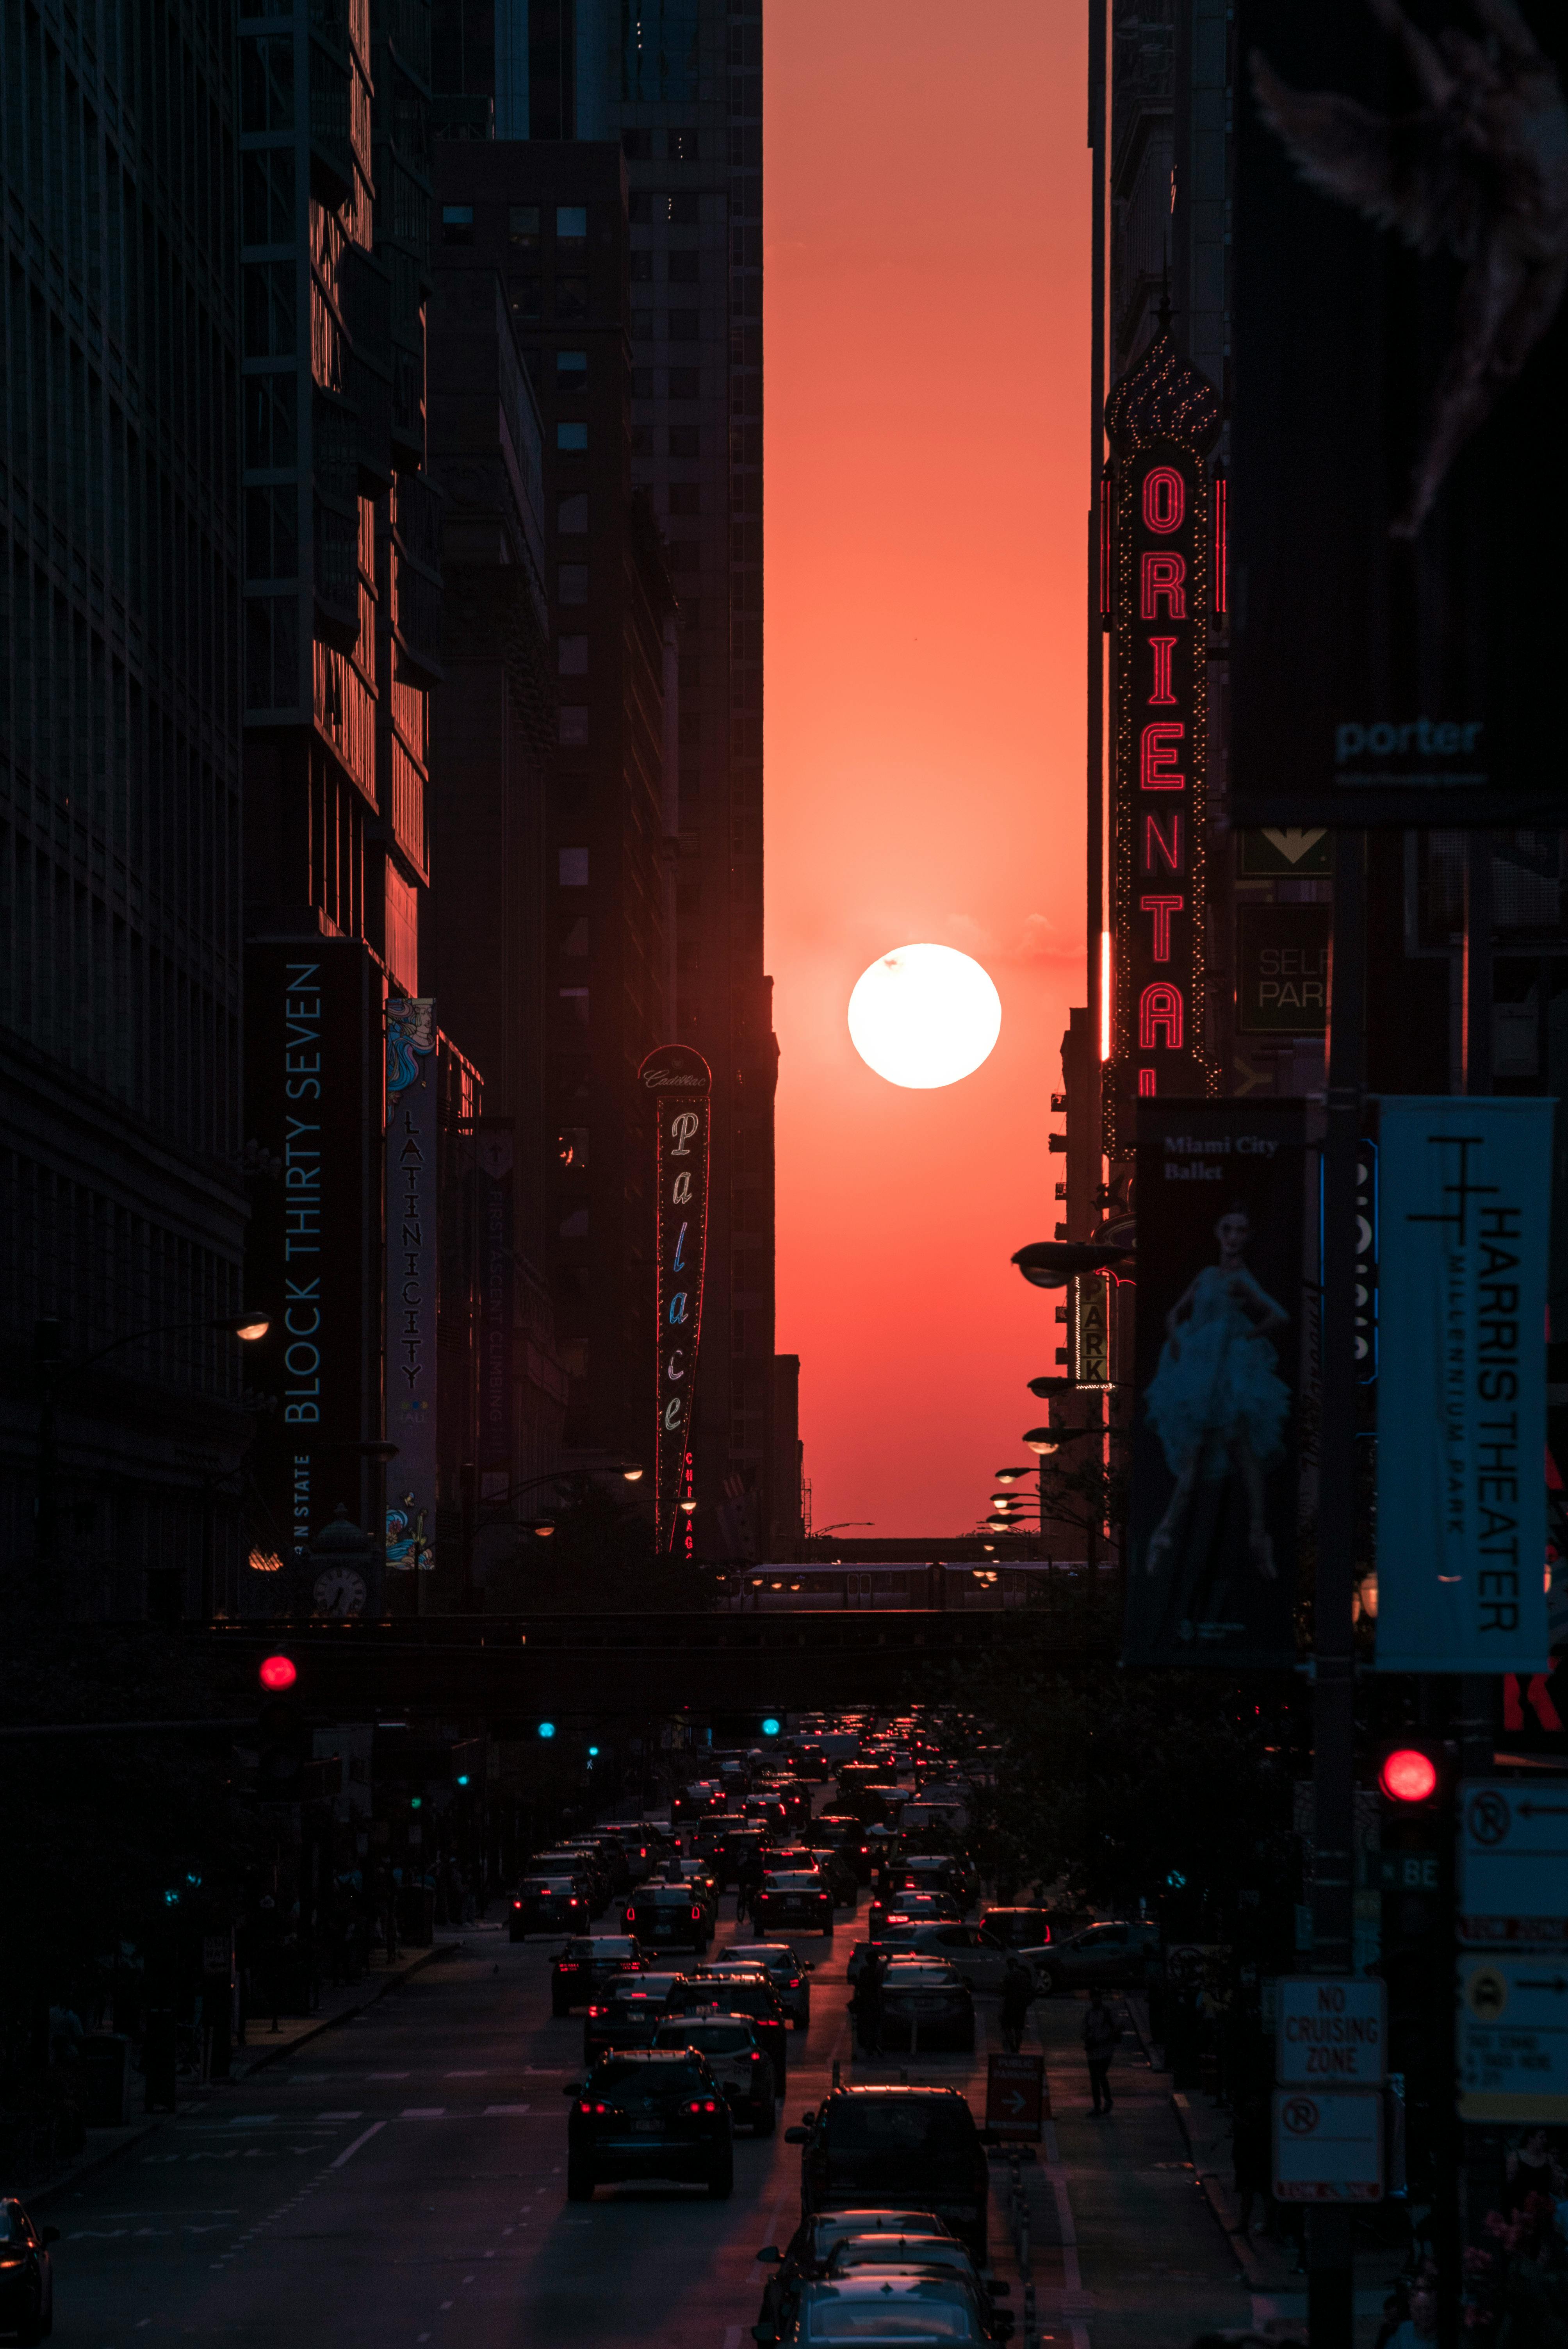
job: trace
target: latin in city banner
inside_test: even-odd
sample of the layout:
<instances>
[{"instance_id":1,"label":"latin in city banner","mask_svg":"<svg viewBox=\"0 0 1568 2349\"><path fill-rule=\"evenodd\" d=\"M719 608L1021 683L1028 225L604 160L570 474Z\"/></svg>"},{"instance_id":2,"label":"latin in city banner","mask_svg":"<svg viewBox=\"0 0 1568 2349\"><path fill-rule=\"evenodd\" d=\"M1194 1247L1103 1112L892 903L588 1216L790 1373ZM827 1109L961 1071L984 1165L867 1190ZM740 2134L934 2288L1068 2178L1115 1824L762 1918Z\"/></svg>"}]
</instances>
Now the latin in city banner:
<instances>
[{"instance_id":1,"label":"latin in city banner","mask_svg":"<svg viewBox=\"0 0 1568 2349\"><path fill-rule=\"evenodd\" d=\"M386 1561L388 1571L433 1570L437 1464L437 1363L438 1096L434 999L391 998L387 1004L386 1257L387 1437L398 1450L387 1471Z\"/></svg>"},{"instance_id":2,"label":"latin in city banner","mask_svg":"<svg viewBox=\"0 0 1568 2349\"><path fill-rule=\"evenodd\" d=\"M1562 305L1568 245L1563 195L1568 13L1542 0L1435 0L1415 11L1394 0L1238 0L1229 506L1233 676L1230 820L1243 826L1522 824L1559 813L1560 516L1552 491L1568 402L1568 316Z\"/></svg>"},{"instance_id":3,"label":"latin in city banner","mask_svg":"<svg viewBox=\"0 0 1568 2349\"><path fill-rule=\"evenodd\" d=\"M1541 1098L1384 1096L1379 1104L1379 1423L1377 1451L1377 1667L1380 1671L1535 1674L1548 1670L1545 1450L1545 1325L1553 1102Z\"/></svg>"},{"instance_id":4,"label":"latin in city banner","mask_svg":"<svg viewBox=\"0 0 1568 2349\"><path fill-rule=\"evenodd\" d=\"M690 1516L679 1504L693 1497L692 1421L705 1265L711 1113L711 1070L699 1053L679 1045L661 1047L647 1056L638 1071L638 1082L652 1101L656 1120L657 1262L655 1352L655 1503L657 1537L660 1548L692 1554L696 1541Z\"/></svg>"},{"instance_id":5,"label":"latin in city banner","mask_svg":"<svg viewBox=\"0 0 1568 2349\"><path fill-rule=\"evenodd\" d=\"M1294 1665L1300 1386L1306 1223L1305 1106L1299 1102L1196 1102L1140 1104L1137 1150L1137 1360L1125 1653L1129 1664Z\"/></svg>"}]
</instances>

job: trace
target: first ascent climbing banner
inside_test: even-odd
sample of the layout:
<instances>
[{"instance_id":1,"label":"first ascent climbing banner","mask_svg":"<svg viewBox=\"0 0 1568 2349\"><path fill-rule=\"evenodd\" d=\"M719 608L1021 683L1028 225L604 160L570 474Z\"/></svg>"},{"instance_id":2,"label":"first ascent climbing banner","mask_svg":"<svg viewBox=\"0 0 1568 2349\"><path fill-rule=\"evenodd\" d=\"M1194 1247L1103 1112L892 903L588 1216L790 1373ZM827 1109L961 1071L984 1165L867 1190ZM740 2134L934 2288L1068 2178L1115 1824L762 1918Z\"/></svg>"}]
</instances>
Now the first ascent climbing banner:
<instances>
[{"instance_id":1,"label":"first ascent climbing banner","mask_svg":"<svg viewBox=\"0 0 1568 2349\"><path fill-rule=\"evenodd\" d=\"M692 1404L699 1340L707 1206L712 1078L707 1062L689 1047L665 1046L648 1055L638 1071L638 1082L652 1102L656 1127L657 1237L657 1312L655 1336L655 1509L659 1548L691 1556L696 1544L690 1512L680 1505L693 1500Z\"/></svg>"},{"instance_id":2,"label":"first ascent climbing banner","mask_svg":"<svg viewBox=\"0 0 1568 2349\"><path fill-rule=\"evenodd\" d=\"M1384 1096L1379 1106L1378 1348L1380 1411L1377 1447L1377 1667L1380 1671L1530 1674L1547 1670L1545 1422L1546 1307L1553 1102L1524 1097Z\"/></svg>"},{"instance_id":3,"label":"first ascent climbing banner","mask_svg":"<svg viewBox=\"0 0 1568 2349\"><path fill-rule=\"evenodd\" d=\"M1124 1654L1128 1663L1268 1667L1294 1665L1305 1250L1307 1246L1305 1107L1299 1102L1194 1101L1139 1103L1136 1186L1139 1306Z\"/></svg>"}]
</instances>

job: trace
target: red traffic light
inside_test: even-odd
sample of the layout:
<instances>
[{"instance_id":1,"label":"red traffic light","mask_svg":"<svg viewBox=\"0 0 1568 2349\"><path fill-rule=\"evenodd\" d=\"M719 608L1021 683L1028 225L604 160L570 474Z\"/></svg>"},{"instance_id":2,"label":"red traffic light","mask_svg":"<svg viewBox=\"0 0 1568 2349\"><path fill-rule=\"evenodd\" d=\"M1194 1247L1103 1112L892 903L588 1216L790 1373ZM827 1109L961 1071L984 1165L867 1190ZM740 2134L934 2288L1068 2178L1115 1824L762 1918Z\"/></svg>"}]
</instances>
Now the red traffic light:
<instances>
[{"instance_id":1,"label":"red traffic light","mask_svg":"<svg viewBox=\"0 0 1568 2349\"><path fill-rule=\"evenodd\" d=\"M297 1667L288 1656L280 1653L272 1655L263 1660L259 1669L259 1677L263 1686L271 1692L282 1692L293 1686L297 1679Z\"/></svg>"},{"instance_id":2,"label":"red traffic light","mask_svg":"<svg viewBox=\"0 0 1568 2349\"><path fill-rule=\"evenodd\" d=\"M1414 1747L1398 1747L1387 1754L1379 1773L1379 1785L1386 1796L1401 1803L1418 1804L1429 1801L1438 1788L1439 1772L1429 1754Z\"/></svg>"}]
</instances>

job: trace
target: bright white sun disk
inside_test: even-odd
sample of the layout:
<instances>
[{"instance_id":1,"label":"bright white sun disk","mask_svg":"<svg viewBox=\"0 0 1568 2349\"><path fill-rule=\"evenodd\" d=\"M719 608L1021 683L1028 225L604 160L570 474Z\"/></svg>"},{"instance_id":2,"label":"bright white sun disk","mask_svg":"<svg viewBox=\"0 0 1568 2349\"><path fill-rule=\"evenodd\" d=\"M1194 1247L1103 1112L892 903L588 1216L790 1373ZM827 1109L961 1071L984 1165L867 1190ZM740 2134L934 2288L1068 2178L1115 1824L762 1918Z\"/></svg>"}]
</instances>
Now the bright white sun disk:
<instances>
[{"instance_id":1,"label":"bright white sun disk","mask_svg":"<svg viewBox=\"0 0 1568 2349\"><path fill-rule=\"evenodd\" d=\"M916 944L894 949L864 970L853 988L847 1009L851 1041L868 1065L888 1081L910 1089L935 1089L959 1081L982 1065L995 1046L1001 1025L1001 1001L988 973L971 957L938 944Z\"/></svg>"}]
</instances>

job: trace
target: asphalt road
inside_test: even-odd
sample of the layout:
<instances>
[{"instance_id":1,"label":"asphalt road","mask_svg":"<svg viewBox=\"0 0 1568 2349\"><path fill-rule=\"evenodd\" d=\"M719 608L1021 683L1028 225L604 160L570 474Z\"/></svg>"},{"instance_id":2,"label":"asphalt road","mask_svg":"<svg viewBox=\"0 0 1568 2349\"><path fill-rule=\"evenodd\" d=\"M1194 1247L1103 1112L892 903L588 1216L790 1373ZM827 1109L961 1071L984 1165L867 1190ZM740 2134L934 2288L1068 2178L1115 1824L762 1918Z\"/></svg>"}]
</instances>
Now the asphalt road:
<instances>
[{"instance_id":1,"label":"asphalt road","mask_svg":"<svg viewBox=\"0 0 1568 2349\"><path fill-rule=\"evenodd\" d=\"M715 2204L696 2187L603 2187L590 2207L564 2202L565 2084L581 2076L582 2019L552 2020L547 1981L555 1937L511 1947L501 1934L480 1933L358 2019L330 2031L242 2085L217 2087L43 2213L63 2230L56 2253L56 2340L63 2349L129 2349L168 2339L221 2342L225 2349L332 2344L334 2349L483 2349L526 2341L531 2348L749 2349L762 2279L756 2250L788 2238L798 2213L799 2152L781 2132L828 2088L832 2061L851 2058L845 1967L855 1929L841 1910L835 1940L801 1943L816 1963L810 2033L789 2034L789 2079L778 2134L759 2142L738 2131L734 2199ZM892 2056L858 2077L930 2079L964 2087L982 2116L986 2047L997 2045L995 2000L983 1999L975 2055ZM1182 2205L1180 2232L1192 2240L1165 2269L1229 2286L1228 2261L1203 2220ZM1065 2280L1045 2176L1036 2179L1037 2273L1047 2296ZM1064 2348L1083 2349L1088 2336L1075 2310L1046 2298L1041 2329ZM1015 2274L995 2198L992 2239L999 2275ZM1052 2002L1053 2033L1062 2037L1077 2018L1070 2002ZM728 1899L717 1947L737 1937Z\"/></svg>"}]
</instances>

